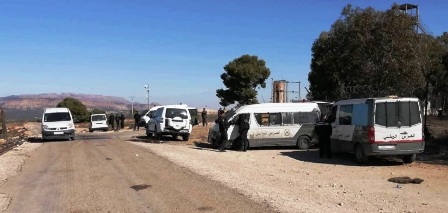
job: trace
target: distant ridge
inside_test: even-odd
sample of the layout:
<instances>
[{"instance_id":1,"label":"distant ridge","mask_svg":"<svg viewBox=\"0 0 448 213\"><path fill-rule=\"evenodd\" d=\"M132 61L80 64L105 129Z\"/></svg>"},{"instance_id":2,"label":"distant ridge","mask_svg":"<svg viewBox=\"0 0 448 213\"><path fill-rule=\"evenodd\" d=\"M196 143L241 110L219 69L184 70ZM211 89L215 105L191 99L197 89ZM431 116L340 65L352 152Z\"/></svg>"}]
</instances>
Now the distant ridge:
<instances>
[{"instance_id":1,"label":"distant ridge","mask_svg":"<svg viewBox=\"0 0 448 213\"><path fill-rule=\"evenodd\" d=\"M122 97L87 94L65 93L56 94L58 93L45 93L43 94L31 94L15 95L4 97L0 97L0 107L7 109L42 109L48 107L54 107L61 101L65 98L69 97L77 99L81 101L88 109L92 109L97 108L105 110L117 110L121 111L130 109L132 103L128 100ZM134 101L134 109L142 109L146 108L146 104L136 103ZM157 103L152 103L157 105Z\"/></svg>"}]
</instances>

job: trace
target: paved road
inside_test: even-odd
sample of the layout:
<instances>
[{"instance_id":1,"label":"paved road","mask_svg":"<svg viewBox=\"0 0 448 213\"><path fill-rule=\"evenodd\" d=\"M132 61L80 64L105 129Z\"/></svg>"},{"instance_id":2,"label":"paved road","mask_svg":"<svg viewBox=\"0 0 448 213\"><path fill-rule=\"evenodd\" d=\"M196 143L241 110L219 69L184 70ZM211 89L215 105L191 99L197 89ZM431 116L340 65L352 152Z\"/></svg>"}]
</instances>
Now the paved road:
<instances>
[{"instance_id":1,"label":"paved road","mask_svg":"<svg viewBox=\"0 0 448 213\"><path fill-rule=\"evenodd\" d=\"M143 148L123 141L131 136L132 132L124 133L97 133L78 135L76 141L49 142L45 143L28 158L19 174L13 177L0 187L0 192L12 198L11 202L6 212L272 212L273 210L265 204L259 204L243 196L234 190L195 174L168 161Z\"/></svg>"}]
</instances>

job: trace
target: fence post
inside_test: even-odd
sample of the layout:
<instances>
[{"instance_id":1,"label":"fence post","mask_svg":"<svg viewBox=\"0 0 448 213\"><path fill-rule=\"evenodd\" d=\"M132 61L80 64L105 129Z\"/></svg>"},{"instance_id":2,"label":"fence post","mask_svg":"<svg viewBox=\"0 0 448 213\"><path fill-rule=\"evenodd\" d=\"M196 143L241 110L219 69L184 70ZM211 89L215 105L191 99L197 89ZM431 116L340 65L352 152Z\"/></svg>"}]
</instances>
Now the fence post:
<instances>
[{"instance_id":1,"label":"fence post","mask_svg":"<svg viewBox=\"0 0 448 213\"><path fill-rule=\"evenodd\" d=\"M0 120L2 128L1 137L2 135L3 139L7 140L7 132L6 121L5 112L1 107L0 110Z\"/></svg>"}]
</instances>

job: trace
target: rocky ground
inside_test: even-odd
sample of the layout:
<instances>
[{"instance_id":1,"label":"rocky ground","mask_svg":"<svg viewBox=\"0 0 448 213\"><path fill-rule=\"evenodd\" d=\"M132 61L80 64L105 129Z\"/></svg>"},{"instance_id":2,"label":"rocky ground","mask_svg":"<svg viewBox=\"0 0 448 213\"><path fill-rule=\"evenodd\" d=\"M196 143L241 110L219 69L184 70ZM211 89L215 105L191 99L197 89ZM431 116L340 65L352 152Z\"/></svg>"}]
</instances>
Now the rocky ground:
<instances>
[{"instance_id":1,"label":"rocky ground","mask_svg":"<svg viewBox=\"0 0 448 213\"><path fill-rule=\"evenodd\" d=\"M138 132L123 130L119 133L119 138L126 140L132 145L141 146L162 157L207 178L220 182L248 197L260 203L267 203L282 212L445 212L448 207L446 200L448 196L448 169L445 153L441 152L421 154L413 165L404 165L399 161L378 159L365 166L360 166L353 163L350 155L338 155L333 159L318 159L318 149L300 150L290 147L252 149L247 152L228 151L224 153L217 152L206 143L208 127L196 126L189 141L185 142L178 139L164 138L160 140L148 139L142 130ZM423 179L421 184L401 184L387 181L392 178L405 176ZM32 124L24 129L32 134L36 127ZM19 161L26 159L26 154L21 154ZM109 134L107 133L81 133L85 134ZM79 126L78 131L82 132L83 127ZM0 164L8 164L9 160Z\"/></svg>"}]
</instances>

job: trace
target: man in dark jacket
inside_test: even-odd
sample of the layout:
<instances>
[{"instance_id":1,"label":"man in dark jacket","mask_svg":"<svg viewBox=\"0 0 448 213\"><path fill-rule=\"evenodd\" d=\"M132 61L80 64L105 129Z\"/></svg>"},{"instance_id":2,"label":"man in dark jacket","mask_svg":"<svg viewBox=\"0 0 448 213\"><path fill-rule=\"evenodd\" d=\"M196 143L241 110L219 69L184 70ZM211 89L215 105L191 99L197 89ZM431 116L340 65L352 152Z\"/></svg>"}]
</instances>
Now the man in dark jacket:
<instances>
[{"instance_id":1,"label":"man in dark jacket","mask_svg":"<svg viewBox=\"0 0 448 213\"><path fill-rule=\"evenodd\" d=\"M206 108L203 108L202 114L201 112L203 126L207 126L207 113Z\"/></svg>"},{"instance_id":2,"label":"man in dark jacket","mask_svg":"<svg viewBox=\"0 0 448 213\"><path fill-rule=\"evenodd\" d=\"M221 139L221 143L219 149L220 152L225 152L225 147L226 149L228 134L227 136L228 123L227 119L224 116L224 110L219 110L218 113L218 117L216 121L217 124L218 122Z\"/></svg>"},{"instance_id":3,"label":"man in dark jacket","mask_svg":"<svg viewBox=\"0 0 448 213\"><path fill-rule=\"evenodd\" d=\"M247 119L248 115L242 114L239 117L239 130L241 142L241 146L239 150L239 151L243 151L245 152L247 151L248 143L247 134L250 126L248 118Z\"/></svg>"},{"instance_id":4,"label":"man in dark jacket","mask_svg":"<svg viewBox=\"0 0 448 213\"><path fill-rule=\"evenodd\" d=\"M114 126L115 120L114 115L112 112L109 116L109 123L111 127L111 130L114 130Z\"/></svg>"},{"instance_id":5,"label":"man in dark jacket","mask_svg":"<svg viewBox=\"0 0 448 213\"><path fill-rule=\"evenodd\" d=\"M121 123L120 121L121 125L121 128L124 129L124 125L125 117L123 113L121 113L120 117Z\"/></svg>"},{"instance_id":6,"label":"man in dark jacket","mask_svg":"<svg viewBox=\"0 0 448 213\"><path fill-rule=\"evenodd\" d=\"M141 117L141 116L138 112L137 110L136 113L134 115L135 124L134 125L134 129L132 130L136 131L135 130L139 131L139 124Z\"/></svg>"},{"instance_id":7,"label":"man in dark jacket","mask_svg":"<svg viewBox=\"0 0 448 213\"><path fill-rule=\"evenodd\" d=\"M120 116L117 112L115 116L116 126L116 127L117 132L120 128Z\"/></svg>"},{"instance_id":8,"label":"man in dark jacket","mask_svg":"<svg viewBox=\"0 0 448 213\"><path fill-rule=\"evenodd\" d=\"M326 122L320 122L316 124L315 129L315 133L317 134L319 141L319 154L320 158L322 158L326 155L327 158L332 159L331 144L330 138L332 133L332 127L330 123Z\"/></svg>"}]
</instances>

